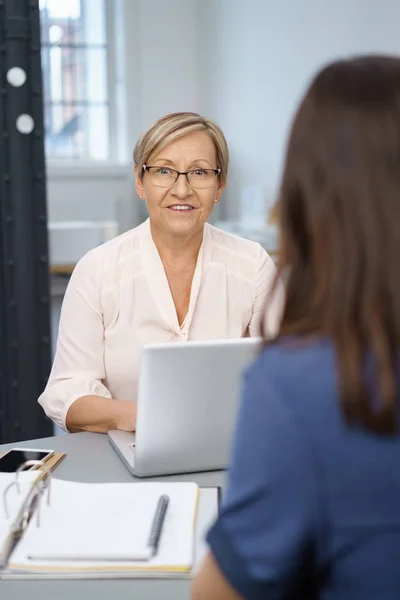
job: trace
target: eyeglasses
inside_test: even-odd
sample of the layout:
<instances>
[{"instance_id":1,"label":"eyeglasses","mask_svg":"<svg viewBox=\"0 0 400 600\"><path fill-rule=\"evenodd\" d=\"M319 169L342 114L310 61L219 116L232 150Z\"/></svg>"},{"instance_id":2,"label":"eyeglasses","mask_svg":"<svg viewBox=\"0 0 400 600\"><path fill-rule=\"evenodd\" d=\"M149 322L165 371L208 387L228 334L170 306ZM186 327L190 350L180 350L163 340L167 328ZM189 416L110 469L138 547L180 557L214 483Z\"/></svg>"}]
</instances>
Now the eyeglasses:
<instances>
[{"instance_id":1,"label":"eyeglasses","mask_svg":"<svg viewBox=\"0 0 400 600\"><path fill-rule=\"evenodd\" d=\"M191 187L199 189L205 189L214 186L215 178L221 174L221 169L205 169L199 168L191 170L187 172L180 172L169 167L143 165L143 171L148 173L150 181L157 187L167 188L176 183L180 175L185 175L188 183Z\"/></svg>"}]
</instances>

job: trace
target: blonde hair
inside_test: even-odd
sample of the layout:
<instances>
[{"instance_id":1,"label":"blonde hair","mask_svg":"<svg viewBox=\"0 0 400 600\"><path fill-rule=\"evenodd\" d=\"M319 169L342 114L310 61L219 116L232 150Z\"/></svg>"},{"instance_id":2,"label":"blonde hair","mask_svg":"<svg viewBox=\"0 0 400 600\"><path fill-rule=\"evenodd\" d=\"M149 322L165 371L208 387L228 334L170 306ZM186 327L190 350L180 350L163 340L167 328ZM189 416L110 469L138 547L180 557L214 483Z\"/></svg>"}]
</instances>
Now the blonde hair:
<instances>
[{"instance_id":1,"label":"blonde hair","mask_svg":"<svg viewBox=\"0 0 400 600\"><path fill-rule=\"evenodd\" d=\"M141 179L143 175L143 165L148 163L150 158L171 143L184 136L199 131L205 131L211 139L214 145L216 153L217 166L221 171L219 177L223 186L226 183L229 159L229 153L227 143L224 134L218 125L213 121L196 113L188 112L177 112L168 114L164 116L151 125L140 137L136 144L133 154L134 161Z\"/></svg>"}]
</instances>

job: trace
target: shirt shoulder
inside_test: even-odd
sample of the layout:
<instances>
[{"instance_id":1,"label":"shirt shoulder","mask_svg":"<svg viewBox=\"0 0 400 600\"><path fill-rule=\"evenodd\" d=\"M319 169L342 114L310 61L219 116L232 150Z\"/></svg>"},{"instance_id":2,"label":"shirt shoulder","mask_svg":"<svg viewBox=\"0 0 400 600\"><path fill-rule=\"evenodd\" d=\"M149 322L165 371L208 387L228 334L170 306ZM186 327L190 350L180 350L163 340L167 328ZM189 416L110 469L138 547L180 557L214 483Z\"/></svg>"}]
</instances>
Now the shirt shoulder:
<instances>
[{"instance_id":1,"label":"shirt shoulder","mask_svg":"<svg viewBox=\"0 0 400 600\"><path fill-rule=\"evenodd\" d=\"M80 275L101 280L101 286L104 291L113 286L119 281L126 276L133 275L141 270L142 266L142 262L140 258L140 243L142 238L147 235L148 225L146 222L92 249L83 256L76 265L74 273L76 278Z\"/></svg>"},{"instance_id":2,"label":"shirt shoulder","mask_svg":"<svg viewBox=\"0 0 400 600\"><path fill-rule=\"evenodd\" d=\"M338 397L336 356L332 342L326 338L304 339L296 337L284 337L266 345L265 349L247 371L247 375L258 385L262 388L266 379L283 401L290 412L299 416L310 425L310 421L321 419L338 421L339 412L337 406ZM322 404L320 400L321 396L325 399Z\"/></svg>"},{"instance_id":3,"label":"shirt shoulder","mask_svg":"<svg viewBox=\"0 0 400 600\"><path fill-rule=\"evenodd\" d=\"M334 366L334 349L331 340L324 337L304 338L293 336L282 336L272 342L268 343L253 365L255 371L262 370L267 370L269 376L275 375L274 380L285 379L285 372L294 375L303 372L307 368L326 365L331 370Z\"/></svg>"},{"instance_id":4,"label":"shirt shoulder","mask_svg":"<svg viewBox=\"0 0 400 600\"><path fill-rule=\"evenodd\" d=\"M269 268L275 272L275 267L273 261L265 250L259 243L222 230L207 223L206 228L209 241L210 255L211 262L223 264L227 269L245 276L249 276L254 280L258 272L262 269Z\"/></svg>"},{"instance_id":5,"label":"shirt shoulder","mask_svg":"<svg viewBox=\"0 0 400 600\"><path fill-rule=\"evenodd\" d=\"M82 260L98 261L106 264L114 262L116 260L122 260L133 251L138 251L139 249L140 238L145 234L147 222L145 222L134 228L92 249L84 256Z\"/></svg>"}]
</instances>

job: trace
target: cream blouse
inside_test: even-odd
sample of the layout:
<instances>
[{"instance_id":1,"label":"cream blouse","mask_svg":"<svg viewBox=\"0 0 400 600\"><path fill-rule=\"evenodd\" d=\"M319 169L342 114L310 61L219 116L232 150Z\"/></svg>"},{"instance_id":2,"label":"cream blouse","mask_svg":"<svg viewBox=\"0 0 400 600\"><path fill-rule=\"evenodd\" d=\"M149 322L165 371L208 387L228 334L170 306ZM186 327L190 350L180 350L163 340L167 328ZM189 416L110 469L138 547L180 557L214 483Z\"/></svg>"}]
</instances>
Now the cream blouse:
<instances>
[{"instance_id":1,"label":"cream blouse","mask_svg":"<svg viewBox=\"0 0 400 600\"><path fill-rule=\"evenodd\" d=\"M47 386L39 400L47 415L62 428L66 429L66 415L72 403L80 397L91 394L122 400L135 400L137 395L140 354L144 345L151 343L258 336L260 323L265 311L265 304L275 272L274 262L259 244L227 233L206 223L193 279L188 313L184 323L180 326L162 262L152 238L149 219L143 224L92 250L79 261L72 275L63 301L55 359ZM265 316L267 329L272 333L276 330L281 312L282 294L278 293L270 302Z\"/></svg>"}]
</instances>

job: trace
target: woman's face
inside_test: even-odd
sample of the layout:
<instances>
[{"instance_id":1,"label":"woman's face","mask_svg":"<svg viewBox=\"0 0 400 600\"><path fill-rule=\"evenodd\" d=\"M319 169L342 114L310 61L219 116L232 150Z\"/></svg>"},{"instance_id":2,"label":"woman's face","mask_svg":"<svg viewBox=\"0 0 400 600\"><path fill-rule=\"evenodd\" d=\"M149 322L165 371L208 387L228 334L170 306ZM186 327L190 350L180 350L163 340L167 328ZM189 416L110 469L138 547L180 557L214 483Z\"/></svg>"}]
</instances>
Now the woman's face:
<instances>
[{"instance_id":1,"label":"woman's face","mask_svg":"<svg viewBox=\"0 0 400 600\"><path fill-rule=\"evenodd\" d=\"M145 200L152 225L167 233L186 236L199 232L211 214L216 200L221 199L222 187L218 176L212 177L206 188L199 189L190 185L184 175L179 176L176 182L168 187L159 187L154 176L155 170L145 171L141 181L135 166L135 182L137 194ZM168 177L171 169L182 172L197 170L200 177L203 169L217 169L216 154L214 144L206 132L200 131L185 136L173 142L151 158L147 166L163 168L159 173Z\"/></svg>"}]
</instances>

